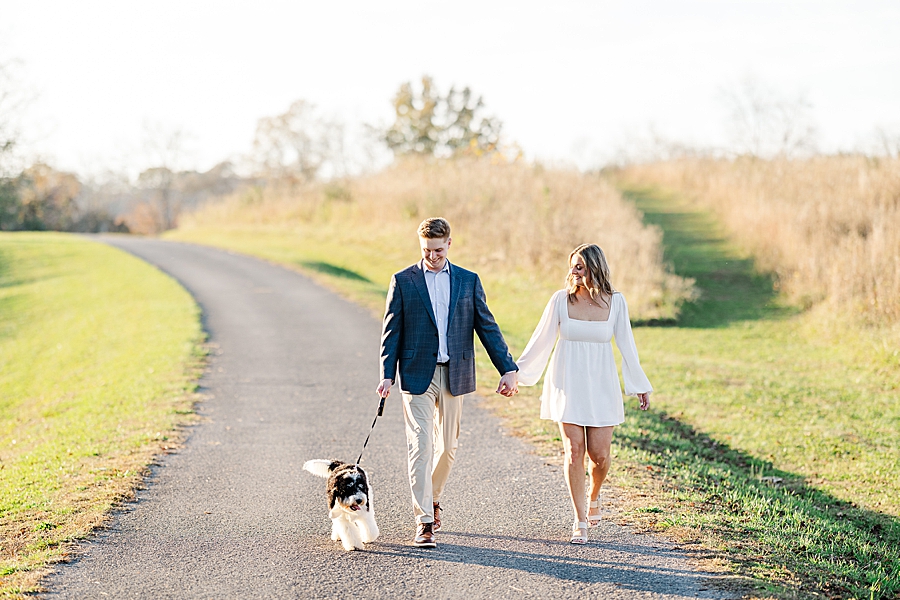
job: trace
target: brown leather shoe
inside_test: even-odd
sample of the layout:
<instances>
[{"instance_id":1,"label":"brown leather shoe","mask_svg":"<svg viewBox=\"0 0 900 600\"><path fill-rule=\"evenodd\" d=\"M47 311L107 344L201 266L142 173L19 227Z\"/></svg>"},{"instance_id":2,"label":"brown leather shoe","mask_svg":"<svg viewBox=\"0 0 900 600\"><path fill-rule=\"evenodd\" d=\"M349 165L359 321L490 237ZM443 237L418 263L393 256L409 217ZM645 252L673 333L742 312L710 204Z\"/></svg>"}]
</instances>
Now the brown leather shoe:
<instances>
[{"instance_id":1,"label":"brown leather shoe","mask_svg":"<svg viewBox=\"0 0 900 600\"><path fill-rule=\"evenodd\" d=\"M417 534L413 542L416 547L427 547L432 548L436 547L436 543L432 523L419 523L417 530Z\"/></svg>"},{"instance_id":2,"label":"brown leather shoe","mask_svg":"<svg viewBox=\"0 0 900 600\"><path fill-rule=\"evenodd\" d=\"M435 502L433 505L433 511L434 517L433 526L433 530L435 533L441 531L441 508L439 503Z\"/></svg>"}]
</instances>

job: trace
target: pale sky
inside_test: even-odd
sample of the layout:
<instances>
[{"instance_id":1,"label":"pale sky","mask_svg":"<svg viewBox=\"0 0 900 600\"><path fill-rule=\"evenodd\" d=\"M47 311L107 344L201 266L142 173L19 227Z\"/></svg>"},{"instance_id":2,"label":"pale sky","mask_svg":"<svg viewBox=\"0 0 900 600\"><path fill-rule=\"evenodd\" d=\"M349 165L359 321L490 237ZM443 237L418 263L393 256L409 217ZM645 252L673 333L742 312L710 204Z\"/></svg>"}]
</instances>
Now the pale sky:
<instances>
[{"instance_id":1,"label":"pale sky","mask_svg":"<svg viewBox=\"0 0 900 600\"><path fill-rule=\"evenodd\" d=\"M878 125L900 132L900 1L827 1L671 0L503 2L460 0L450 3L403 0L359 1L158 1L152 3L32 0L0 0L0 61L19 60L18 80L34 97L21 120L25 149L61 168L85 173L109 167L137 169L148 166L140 151L145 122L188 133L186 167L203 169L249 150L257 119L285 111L292 101L303 98L351 122L389 123L392 115L390 100L400 83L430 74L444 91L452 84L471 86L503 122L506 139L519 143L529 157L595 166L628 139L652 127L665 136L696 144L725 144L725 114L719 90L750 75L790 98L802 93L811 101L823 150L851 149L868 140Z\"/></svg>"}]
</instances>

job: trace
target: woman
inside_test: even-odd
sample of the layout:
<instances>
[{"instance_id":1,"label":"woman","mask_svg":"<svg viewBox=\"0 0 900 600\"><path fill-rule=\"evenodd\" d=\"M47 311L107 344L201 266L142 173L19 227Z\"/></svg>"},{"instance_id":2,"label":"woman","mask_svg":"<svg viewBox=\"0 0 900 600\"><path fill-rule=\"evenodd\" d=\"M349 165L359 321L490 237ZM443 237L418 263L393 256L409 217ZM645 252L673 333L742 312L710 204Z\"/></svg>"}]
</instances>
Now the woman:
<instances>
[{"instance_id":1,"label":"woman","mask_svg":"<svg viewBox=\"0 0 900 600\"><path fill-rule=\"evenodd\" d=\"M566 287L552 296L530 341L517 363L519 383L527 386L536 384L550 359L541 399L541 418L558 421L564 445L566 460L565 476L575 514L571 543L584 544L588 538L588 526L597 526L600 520L599 492L610 467L610 447L613 428L624 421L624 406L611 341L614 336L623 359L622 368L626 394L639 396L641 410L647 410L652 388L640 365L624 296L614 290L609 280L609 268L603 251L596 245L583 244L570 253ZM590 458L590 490L588 513L585 512L585 450Z\"/></svg>"}]
</instances>

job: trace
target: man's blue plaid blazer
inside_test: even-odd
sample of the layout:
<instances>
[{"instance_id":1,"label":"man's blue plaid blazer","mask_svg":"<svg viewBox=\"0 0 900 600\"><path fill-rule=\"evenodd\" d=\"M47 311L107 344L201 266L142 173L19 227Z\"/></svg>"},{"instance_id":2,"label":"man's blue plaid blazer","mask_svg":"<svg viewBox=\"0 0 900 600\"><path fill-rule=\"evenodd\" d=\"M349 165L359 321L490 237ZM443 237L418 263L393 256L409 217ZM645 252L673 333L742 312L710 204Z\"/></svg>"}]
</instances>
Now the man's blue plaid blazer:
<instances>
[{"instance_id":1,"label":"man's blue plaid blazer","mask_svg":"<svg viewBox=\"0 0 900 600\"><path fill-rule=\"evenodd\" d=\"M398 366L401 392L416 395L424 393L431 383L436 366L439 343L436 322L424 276L422 261L392 276L387 296L381 347L381 379L397 380ZM487 305L484 290L477 274L452 264L450 270L451 292L450 296L447 339L450 393L456 396L472 392L476 389L473 334L477 334L498 372L502 374L517 369L499 328Z\"/></svg>"}]
</instances>

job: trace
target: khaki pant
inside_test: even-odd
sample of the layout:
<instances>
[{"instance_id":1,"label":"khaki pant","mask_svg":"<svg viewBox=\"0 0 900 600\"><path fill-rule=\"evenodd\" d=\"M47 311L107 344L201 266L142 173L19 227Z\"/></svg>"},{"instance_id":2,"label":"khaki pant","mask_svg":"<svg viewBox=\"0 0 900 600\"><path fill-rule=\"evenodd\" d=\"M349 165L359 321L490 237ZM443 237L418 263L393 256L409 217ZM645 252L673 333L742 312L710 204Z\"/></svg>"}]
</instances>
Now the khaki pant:
<instances>
[{"instance_id":1,"label":"khaki pant","mask_svg":"<svg viewBox=\"0 0 900 600\"><path fill-rule=\"evenodd\" d=\"M452 396L449 389L448 367L437 365L431 384L424 394L418 395L403 394L404 417L406 426L409 477L415 516L418 523L433 522L433 502L438 502L449 475L458 445L463 396Z\"/></svg>"}]
</instances>

